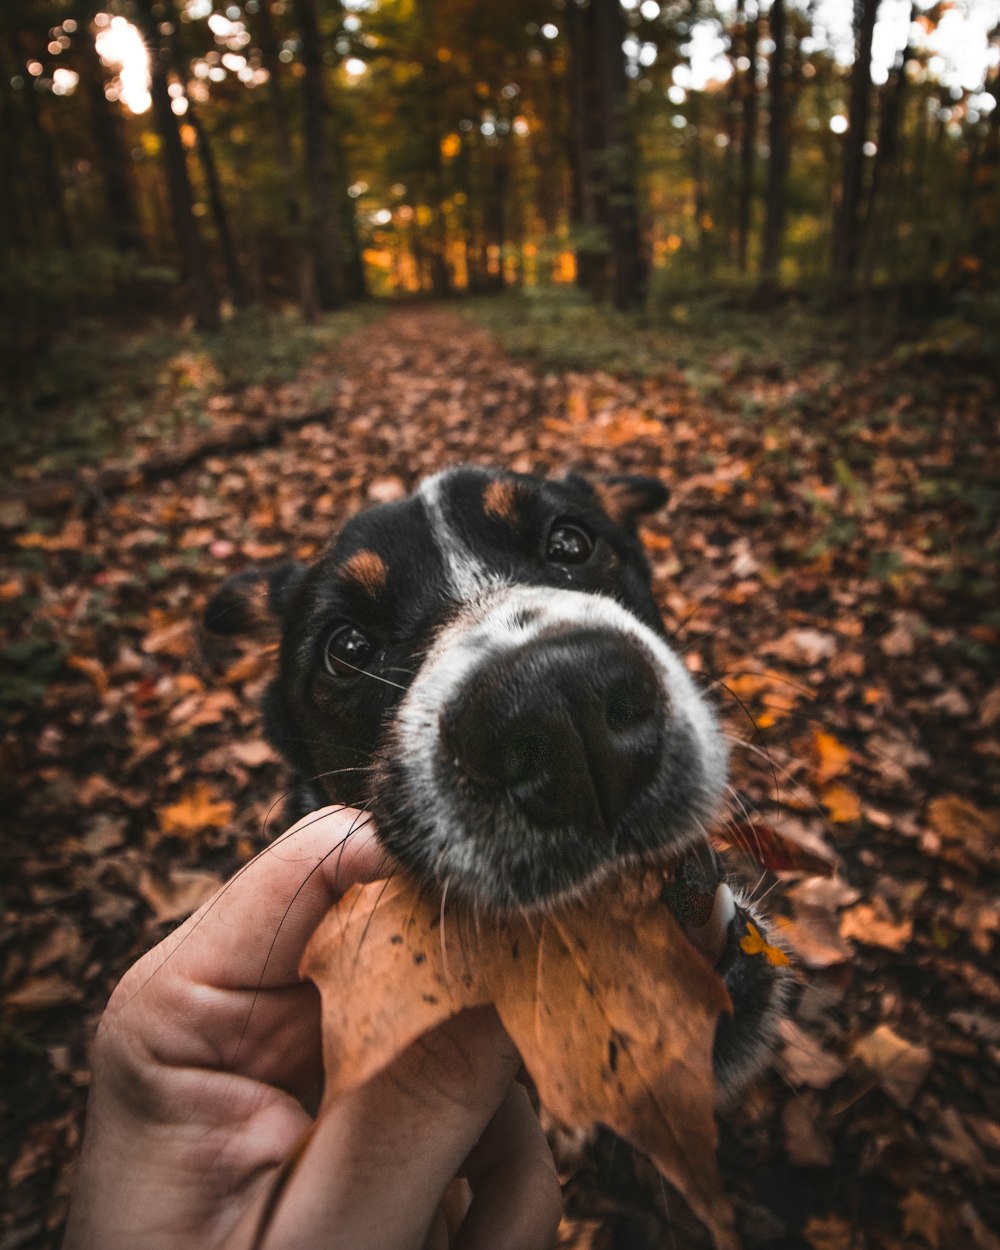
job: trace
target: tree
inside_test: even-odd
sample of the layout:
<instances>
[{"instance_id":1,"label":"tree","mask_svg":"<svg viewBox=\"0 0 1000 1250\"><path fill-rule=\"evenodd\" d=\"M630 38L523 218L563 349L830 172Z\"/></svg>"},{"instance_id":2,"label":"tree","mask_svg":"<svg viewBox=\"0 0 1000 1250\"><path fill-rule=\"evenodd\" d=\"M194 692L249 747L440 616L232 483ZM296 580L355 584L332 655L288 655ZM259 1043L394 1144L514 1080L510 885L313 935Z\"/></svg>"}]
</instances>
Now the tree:
<instances>
[{"instance_id":1,"label":"tree","mask_svg":"<svg viewBox=\"0 0 1000 1250\"><path fill-rule=\"evenodd\" d=\"M595 298L611 298L616 307L623 310L641 303L645 294L646 266L642 255L635 181L635 150L629 124L627 86L623 45L625 32L619 0L592 0L584 7L576 0L571 0L565 11L570 47L570 80L575 189L574 218L584 238L577 250L579 283Z\"/></svg>"},{"instance_id":2,"label":"tree","mask_svg":"<svg viewBox=\"0 0 1000 1250\"><path fill-rule=\"evenodd\" d=\"M171 68L173 27L170 23L157 21L155 0L136 0L136 7L142 23L144 36L150 51L150 92L154 115L162 147L173 225L182 260L183 274L191 286L197 324L201 329L216 330L220 324L218 298L194 212L194 200L185 152L173 110L169 87L169 73Z\"/></svg>"},{"instance_id":3,"label":"tree","mask_svg":"<svg viewBox=\"0 0 1000 1250\"><path fill-rule=\"evenodd\" d=\"M871 98L871 61L873 38L879 0L855 0L856 56L852 73L848 125L844 143L843 170L838 211L835 220L833 267L836 278L843 284L848 284L853 278L860 254L863 224L860 211L862 201L864 169L864 147L867 137Z\"/></svg>"},{"instance_id":4,"label":"tree","mask_svg":"<svg viewBox=\"0 0 1000 1250\"><path fill-rule=\"evenodd\" d=\"M770 37L773 44L769 74L768 166L765 199L765 218L762 249L761 272L765 283L774 283L778 279L786 210L785 197L789 158L787 112L787 81L790 67L786 47L786 20L784 0L772 0L769 16Z\"/></svg>"},{"instance_id":5,"label":"tree","mask_svg":"<svg viewBox=\"0 0 1000 1250\"><path fill-rule=\"evenodd\" d=\"M334 185L328 134L329 109L324 68L324 45L319 28L315 0L293 0L302 46L304 106L304 139L307 183L310 197L309 234L314 259L318 304L324 310L334 310L343 303L344 285L342 267L341 236L337 196Z\"/></svg>"}]
</instances>

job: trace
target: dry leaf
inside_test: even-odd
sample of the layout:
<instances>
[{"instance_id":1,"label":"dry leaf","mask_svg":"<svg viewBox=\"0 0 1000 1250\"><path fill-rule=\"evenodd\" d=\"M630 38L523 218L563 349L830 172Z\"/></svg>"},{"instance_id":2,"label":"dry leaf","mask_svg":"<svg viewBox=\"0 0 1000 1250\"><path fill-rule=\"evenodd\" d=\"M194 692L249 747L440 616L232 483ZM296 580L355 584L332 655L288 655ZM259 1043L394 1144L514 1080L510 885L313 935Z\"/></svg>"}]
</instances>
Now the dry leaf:
<instances>
[{"instance_id":1,"label":"dry leaf","mask_svg":"<svg viewBox=\"0 0 1000 1250\"><path fill-rule=\"evenodd\" d=\"M780 1034L784 1042L783 1061L786 1074L793 1085L804 1085L816 1089L825 1089L846 1072L846 1064L842 1058L824 1049L819 1042L789 1018L780 1023Z\"/></svg>"},{"instance_id":2,"label":"dry leaf","mask_svg":"<svg viewBox=\"0 0 1000 1250\"><path fill-rule=\"evenodd\" d=\"M783 661L797 666L810 667L829 659L836 652L837 640L834 635L813 629L802 628L788 631L778 639L761 647L762 651Z\"/></svg>"},{"instance_id":3,"label":"dry leaf","mask_svg":"<svg viewBox=\"0 0 1000 1250\"><path fill-rule=\"evenodd\" d=\"M995 812L985 812L956 795L945 795L932 800L928 808L928 816L931 827L943 840L958 843L975 859L984 862L994 859L1000 851L1000 816Z\"/></svg>"},{"instance_id":4,"label":"dry leaf","mask_svg":"<svg viewBox=\"0 0 1000 1250\"><path fill-rule=\"evenodd\" d=\"M180 800L159 810L160 830L163 836L188 837L209 828L223 828L232 820L234 805L230 800L218 800L213 789L207 782L197 782Z\"/></svg>"},{"instance_id":5,"label":"dry leaf","mask_svg":"<svg viewBox=\"0 0 1000 1250\"><path fill-rule=\"evenodd\" d=\"M141 873L137 887L141 896L151 908L157 921L161 923L168 923L186 918L217 891L222 883L221 878L211 873L179 869L170 873L166 880L159 879L146 869Z\"/></svg>"},{"instance_id":6,"label":"dry leaf","mask_svg":"<svg viewBox=\"0 0 1000 1250\"><path fill-rule=\"evenodd\" d=\"M491 922L451 911L442 919L439 903L399 881L352 888L328 914L306 950L302 970L318 984L323 1000L324 1059L329 1100L371 1078L415 1039L465 1007L492 1002L517 1046L547 1109L565 1124L605 1123L648 1154L713 1233L717 1247L735 1247L731 1211L721 1189L716 1163L711 1054L717 1016L729 1006L725 988L685 939L669 908L660 899L660 878L650 873L644 882L617 882L602 893L600 907L580 900L544 917Z\"/></svg>"},{"instance_id":7,"label":"dry leaf","mask_svg":"<svg viewBox=\"0 0 1000 1250\"><path fill-rule=\"evenodd\" d=\"M847 770L851 760L851 751L833 735L816 731L813 738L813 749L817 761L815 772L817 784L824 785Z\"/></svg>"},{"instance_id":8,"label":"dry leaf","mask_svg":"<svg viewBox=\"0 0 1000 1250\"><path fill-rule=\"evenodd\" d=\"M769 823L761 820L750 821L732 817L715 835L715 840L740 850L762 867L772 871L798 871L821 875L830 875L836 866L833 856L823 848L819 850L800 837L789 828L781 831Z\"/></svg>"},{"instance_id":9,"label":"dry leaf","mask_svg":"<svg viewBox=\"0 0 1000 1250\"><path fill-rule=\"evenodd\" d=\"M10 1011L28 1012L39 1011L80 1001L83 995L79 986L57 974L49 974L30 978L15 990L5 995L3 1001L5 1007Z\"/></svg>"},{"instance_id":10,"label":"dry leaf","mask_svg":"<svg viewBox=\"0 0 1000 1250\"><path fill-rule=\"evenodd\" d=\"M851 1053L862 1061L877 1079L879 1085L896 1104L904 1109L910 1105L926 1078L932 1065L932 1052L927 1048L909 1043L898 1035L887 1025L881 1025L855 1043Z\"/></svg>"},{"instance_id":11,"label":"dry leaf","mask_svg":"<svg viewBox=\"0 0 1000 1250\"><path fill-rule=\"evenodd\" d=\"M823 804L827 809L831 822L836 823L848 823L859 819L861 812L861 802L859 796L849 788L841 784L837 784L826 787L821 796Z\"/></svg>"},{"instance_id":12,"label":"dry leaf","mask_svg":"<svg viewBox=\"0 0 1000 1250\"><path fill-rule=\"evenodd\" d=\"M851 908L842 915L840 929L842 936L872 946L876 946L899 952L903 950L912 938L913 928L912 919L898 923L894 922L882 900L877 900L872 904L862 902Z\"/></svg>"}]
</instances>

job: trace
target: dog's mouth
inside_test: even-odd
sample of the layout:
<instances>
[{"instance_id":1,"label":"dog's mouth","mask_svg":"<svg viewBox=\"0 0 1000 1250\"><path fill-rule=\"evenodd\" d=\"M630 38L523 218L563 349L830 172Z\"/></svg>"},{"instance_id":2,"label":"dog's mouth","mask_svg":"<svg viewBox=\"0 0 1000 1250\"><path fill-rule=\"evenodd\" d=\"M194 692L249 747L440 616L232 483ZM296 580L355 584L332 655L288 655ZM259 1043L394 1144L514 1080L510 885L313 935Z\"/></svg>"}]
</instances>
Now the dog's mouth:
<instances>
[{"instance_id":1,"label":"dog's mouth","mask_svg":"<svg viewBox=\"0 0 1000 1250\"><path fill-rule=\"evenodd\" d=\"M678 922L685 936L713 968L722 973L734 957L738 946L741 913L717 855L707 840L701 840L667 865L669 876L661 888L660 897Z\"/></svg>"}]
</instances>

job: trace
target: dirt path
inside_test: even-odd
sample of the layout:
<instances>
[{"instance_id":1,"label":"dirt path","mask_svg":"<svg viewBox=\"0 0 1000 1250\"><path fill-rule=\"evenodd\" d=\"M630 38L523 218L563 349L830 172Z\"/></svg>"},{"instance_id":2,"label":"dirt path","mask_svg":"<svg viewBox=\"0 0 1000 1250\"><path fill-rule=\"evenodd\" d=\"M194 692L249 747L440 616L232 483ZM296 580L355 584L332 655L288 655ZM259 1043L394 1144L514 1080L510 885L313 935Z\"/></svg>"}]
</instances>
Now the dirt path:
<instances>
[{"instance_id":1,"label":"dirt path","mask_svg":"<svg viewBox=\"0 0 1000 1250\"><path fill-rule=\"evenodd\" d=\"M451 308L418 305L391 311L270 399L283 411L330 410L265 447L205 456L188 468L123 493L105 506L13 530L11 573L1 582L7 723L0 761L15 807L2 850L13 867L3 939L4 1087L0 1165L7 1178L0 1247L57 1246L86 1087L86 1040L120 971L259 845L264 819L281 789L281 770L259 738L257 703L273 659L267 653L208 650L195 625L203 600L226 574L256 561L317 554L339 522L370 501L391 498L448 463L485 460L527 471L657 472L674 491L669 510L646 527L656 592L690 666L716 692L734 736L734 803L807 839L834 836L846 871L838 882L791 881L770 897L803 970L801 991L762 1091L723 1117L723 1164L749 1246L997 1250L1000 1178L1000 982L995 973L998 873L996 758L990 731L1000 717L1000 690L985 683L981 653L997 642L984 623L986 590L948 588L949 550L926 535L961 532L965 515L955 497L925 487L974 451L978 432L946 412L925 430L894 417L870 433L880 476L864 494L837 469L828 438L831 414L778 405L780 385L752 377L742 383L764 412L755 424L745 419L740 392L704 400L664 367L664 379L630 382L599 374L548 375L511 361ZM617 1219L621 1245L700 1244L658 1182L632 1172L620 1153L611 1160L612 1187L585 1172L572 1199L581 1216ZM585 1222L568 1231L566 1245L605 1245Z\"/></svg>"}]
</instances>

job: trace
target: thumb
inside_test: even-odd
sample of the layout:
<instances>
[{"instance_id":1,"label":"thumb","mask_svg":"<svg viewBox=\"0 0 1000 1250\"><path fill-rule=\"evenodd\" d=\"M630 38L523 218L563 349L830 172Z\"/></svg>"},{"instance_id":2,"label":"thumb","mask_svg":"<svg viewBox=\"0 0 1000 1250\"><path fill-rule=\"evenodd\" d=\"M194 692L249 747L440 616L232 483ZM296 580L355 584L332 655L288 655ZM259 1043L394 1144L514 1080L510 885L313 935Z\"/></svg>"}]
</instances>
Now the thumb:
<instances>
[{"instance_id":1,"label":"thumb","mask_svg":"<svg viewBox=\"0 0 1000 1250\"><path fill-rule=\"evenodd\" d=\"M291 1172L261 1245L269 1250L419 1250L423 1245L444 1192L500 1107L520 1067L519 1055L491 1006L465 1010L421 1038L367 1084L325 1105L302 1155Z\"/></svg>"}]
</instances>

